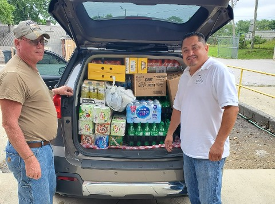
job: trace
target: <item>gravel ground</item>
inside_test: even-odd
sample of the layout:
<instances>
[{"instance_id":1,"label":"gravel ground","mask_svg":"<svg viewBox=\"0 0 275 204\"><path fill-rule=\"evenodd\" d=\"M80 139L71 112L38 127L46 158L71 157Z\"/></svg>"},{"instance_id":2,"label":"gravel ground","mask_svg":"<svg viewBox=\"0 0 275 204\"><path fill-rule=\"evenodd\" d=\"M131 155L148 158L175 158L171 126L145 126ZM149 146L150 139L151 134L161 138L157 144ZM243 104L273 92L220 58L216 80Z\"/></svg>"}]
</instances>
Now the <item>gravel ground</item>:
<instances>
[{"instance_id":1,"label":"gravel ground","mask_svg":"<svg viewBox=\"0 0 275 204\"><path fill-rule=\"evenodd\" d=\"M236 123L230 135L230 155L227 159L225 165L225 169L275 169L275 137L269 134L248 122L242 117L238 116Z\"/></svg>"}]
</instances>

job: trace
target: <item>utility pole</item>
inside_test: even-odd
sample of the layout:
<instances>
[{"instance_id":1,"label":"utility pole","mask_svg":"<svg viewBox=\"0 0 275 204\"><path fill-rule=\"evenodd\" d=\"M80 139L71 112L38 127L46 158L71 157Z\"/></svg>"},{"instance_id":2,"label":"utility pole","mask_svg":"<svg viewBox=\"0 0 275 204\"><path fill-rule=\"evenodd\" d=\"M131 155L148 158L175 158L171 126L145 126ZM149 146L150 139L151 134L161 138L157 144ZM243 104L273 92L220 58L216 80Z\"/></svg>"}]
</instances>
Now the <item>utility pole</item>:
<instances>
[{"instance_id":1,"label":"utility pole","mask_svg":"<svg viewBox=\"0 0 275 204\"><path fill-rule=\"evenodd\" d=\"M255 4L254 17L254 21L252 33L251 48L252 50L254 47L254 42L255 34L256 26L257 14L258 4L258 0L255 0Z\"/></svg>"},{"instance_id":2,"label":"utility pole","mask_svg":"<svg viewBox=\"0 0 275 204\"><path fill-rule=\"evenodd\" d=\"M232 20L232 29L233 37L235 37L235 26L234 17ZM234 11L234 5L233 0L231 0L231 6Z\"/></svg>"}]
</instances>

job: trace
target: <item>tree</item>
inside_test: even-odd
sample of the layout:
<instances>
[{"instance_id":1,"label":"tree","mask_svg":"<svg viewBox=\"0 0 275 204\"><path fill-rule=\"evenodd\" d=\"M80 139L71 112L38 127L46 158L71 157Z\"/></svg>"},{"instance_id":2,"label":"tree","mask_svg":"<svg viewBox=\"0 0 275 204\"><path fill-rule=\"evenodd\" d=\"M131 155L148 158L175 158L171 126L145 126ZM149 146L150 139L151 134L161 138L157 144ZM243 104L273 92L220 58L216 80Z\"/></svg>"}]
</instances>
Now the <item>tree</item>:
<instances>
[{"instance_id":1,"label":"tree","mask_svg":"<svg viewBox=\"0 0 275 204\"><path fill-rule=\"evenodd\" d=\"M233 18L232 20L232 33L234 37L235 35L235 23ZM238 0L231 0L231 6L233 10L236 5Z\"/></svg>"},{"instance_id":2,"label":"tree","mask_svg":"<svg viewBox=\"0 0 275 204\"><path fill-rule=\"evenodd\" d=\"M14 5L15 9L13 13L14 17L14 23L17 24L21 21L24 20L30 19L38 23L39 24L46 24L46 20L50 20L53 22L55 22L48 12L48 8L49 2L51 0L7 0L9 4Z\"/></svg>"},{"instance_id":3,"label":"tree","mask_svg":"<svg viewBox=\"0 0 275 204\"><path fill-rule=\"evenodd\" d=\"M257 29L255 30L270 30L271 29L270 26L270 21L265 19L264 19L260 21L257 21Z\"/></svg>"},{"instance_id":4,"label":"tree","mask_svg":"<svg viewBox=\"0 0 275 204\"><path fill-rule=\"evenodd\" d=\"M172 16L167 19L167 20L174 23L183 23L183 20L180 18L176 16Z\"/></svg>"},{"instance_id":5,"label":"tree","mask_svg":"<svg viewBox=\"0 0 275 204\"><path fill-rule=\"evenodd\" d=\"M236 24L237 30L236 28L237 33L244 34L249 32L250 21L248 20L243 21L245 20L239 20Z\"/></svg>"},{"instance_id":6,"label":"tree","mask_svg":"<svg viewBox=\"0 0 275 204\"><path fill-rule=\"evenodd\" d=\"M7 1L8 0L0 0L0 20L3 24L7 24L9 25L13 24L13 18L14 18L13 14L14 8L15 10L14 6L10 5Z\"/></svg>"},{"instance_id":7,"label":"tree","mask_svg":"<svg viewBox=\"0 0 275 204\"><path fill-rule=\"evenodd\" d=\"M275 20L271 20L269 24L269 28L272 30L275 30Z\"/></svg>"}]
</instances>

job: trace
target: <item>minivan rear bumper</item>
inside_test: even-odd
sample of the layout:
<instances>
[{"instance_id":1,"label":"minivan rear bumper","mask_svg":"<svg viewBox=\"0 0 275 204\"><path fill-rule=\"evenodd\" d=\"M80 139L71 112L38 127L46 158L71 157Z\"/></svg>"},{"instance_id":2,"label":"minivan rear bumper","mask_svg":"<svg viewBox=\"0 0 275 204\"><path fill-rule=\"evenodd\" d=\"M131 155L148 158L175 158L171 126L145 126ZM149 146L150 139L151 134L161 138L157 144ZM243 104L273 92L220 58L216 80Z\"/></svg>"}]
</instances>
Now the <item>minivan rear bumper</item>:
<instances>
[{"instance_id":1,"label":"minivan rear bumper","mask_svg":"<svg viewBox=\"0 0 275 204\"><path fill-rule=\"evenodd\" d=\"M126 198L130 198L134 199L139 198L147 198L164 197L187 196L186 185L182 182L165 182L143 183L124 183L102 182L94 182L84 181L82 187L83 196L94 197L99 197Z\"/></svg>"}]
</instances>

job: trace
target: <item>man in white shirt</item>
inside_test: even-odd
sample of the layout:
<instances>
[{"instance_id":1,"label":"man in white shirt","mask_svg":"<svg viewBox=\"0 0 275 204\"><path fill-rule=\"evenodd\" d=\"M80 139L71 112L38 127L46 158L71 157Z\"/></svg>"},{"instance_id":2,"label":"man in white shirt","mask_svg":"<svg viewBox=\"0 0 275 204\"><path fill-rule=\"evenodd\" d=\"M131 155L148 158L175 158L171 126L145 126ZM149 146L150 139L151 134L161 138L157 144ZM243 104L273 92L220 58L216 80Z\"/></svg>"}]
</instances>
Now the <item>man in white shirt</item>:
<instances>
[{"instance_id":1,"label":"man in white shirt","mask_svg":"<svg viewBox=\"0 0 275 204\"><path fill-rule=\"evenodd\" d=\"M190 200L192 204L208 203L211 204L221 204L222 172L225 160L229 153L229 134L235 123L239 109L238 108L238 101L234 78L234 76L225 65L213 59L208 57L208 46L202 33L192 32L183 37L182 48L183 61L188 66L180 78L178 91L175 98L171 120L165 142L165 146L168 152L172 151L173 134L180 123L181 129L180 134L184 165L184 176Z\"/></svg>"}]
</instances>

